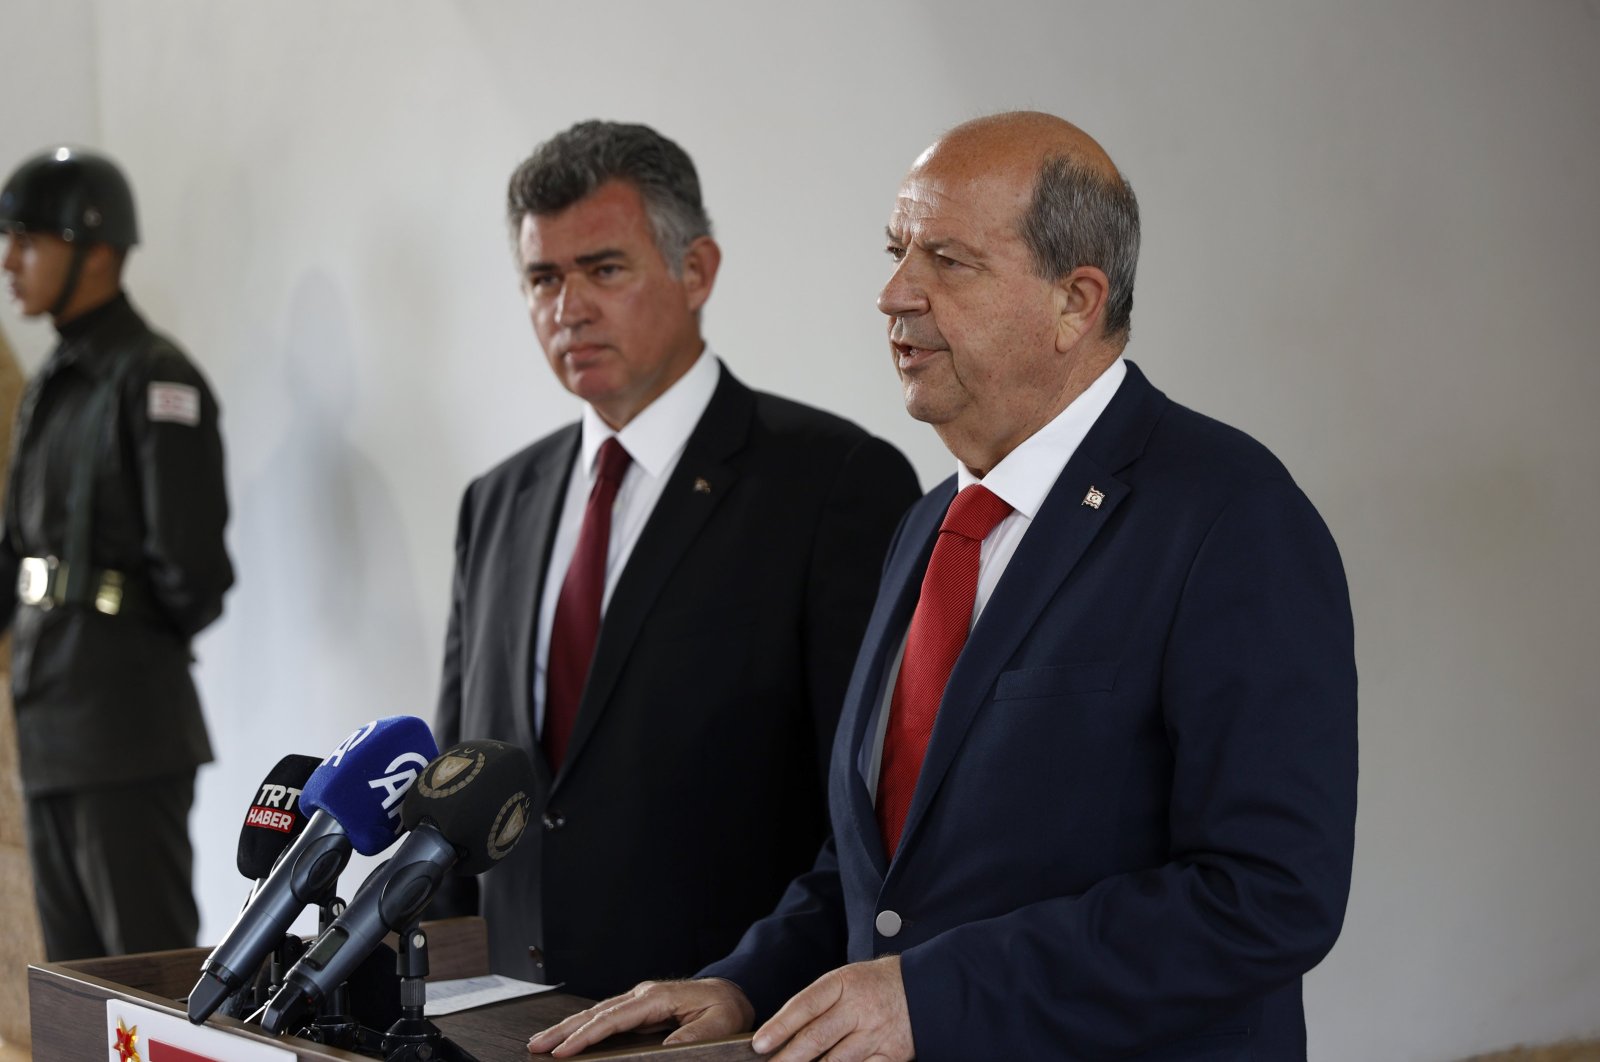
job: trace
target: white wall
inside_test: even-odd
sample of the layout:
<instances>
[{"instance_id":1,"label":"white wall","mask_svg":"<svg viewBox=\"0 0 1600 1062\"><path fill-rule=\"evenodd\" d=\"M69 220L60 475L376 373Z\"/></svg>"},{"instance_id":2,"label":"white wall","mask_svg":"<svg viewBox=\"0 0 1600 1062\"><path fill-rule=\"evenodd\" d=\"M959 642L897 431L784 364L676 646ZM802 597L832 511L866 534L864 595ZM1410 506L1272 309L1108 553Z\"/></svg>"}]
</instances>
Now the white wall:
<instances>
[{"instance_id":1,"label":"white wall","mask_svg":"<svg viewBox=\"0 0 1600 1062\"><path fill-rule=\"evenodd\" d=\"M880 232L903 167L945 125L995 109L1030 105L1066 114L1100 137L1141 194L1146 234L1131 355L1173 396L1255 433L1280 454L1321 508L1343 549L1354 597L1362 678L1363 775L1355 887L1343 941L1306 983L1314 1059L1444 1060L1510 1042L1599 1033L1600 720L1590 676L1600 575L1590 547L1600 508L1600 363L1592 312L1600 279L1600 2L1278 3L845 2L562 5L506 2L117 0L8 0L0 152L9 161L58 138L100 144L135 175L148 239L130 273L136 300L204 364L225 403L239 584L222 622L199 641L201 679L220 762L203 773L195 830L207 939L219 935L243 896L232 847L251 786L284 751L322 751L365 717L432 711L458 493L471 476L574 413L539 356L520 306L500 213L505 177L535 141L584 116L646 120L682 142L699 163L726 263L706 320L712 342L746 381L841 410L906 449L929 485L949 469L936 437L902 413L872 299L885 275ZM33 366L51 335L4 310L0 322Z\"/></svg>"}]
</instances>

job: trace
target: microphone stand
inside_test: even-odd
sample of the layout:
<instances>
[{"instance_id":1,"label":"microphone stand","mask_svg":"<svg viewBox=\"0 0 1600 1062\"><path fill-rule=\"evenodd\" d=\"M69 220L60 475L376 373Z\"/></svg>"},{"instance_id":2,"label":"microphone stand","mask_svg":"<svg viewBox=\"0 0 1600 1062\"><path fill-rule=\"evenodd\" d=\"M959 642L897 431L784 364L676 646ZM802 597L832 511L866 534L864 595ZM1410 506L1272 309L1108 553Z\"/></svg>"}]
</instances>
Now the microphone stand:
<instances>
[{"instance_id":1,"label":"microphone stand","mask_svg":"<svg viewBox=\"0 0 1600 1062\"><path fill-rule=\"evenodd\" d=\"M254 1007L264 1007L281 987L285 974L306 950L305 942L294 933L286 933L271 954L264 978L257 978Z\"/></svg>"},{"instance_id":2,"label":"microphone stand","mask_svg":"<svg viewBox=\"0 0 1600 1062\"><path fill-rule=\"evenodd\" d=\"M383 1058L378 1033L363 1027L351 1012L348 986L342 982L330 995L319 1003L315 1019L297 1034L302 1038L331 1047L348 1050L378 1058ZM319 904L318 935L326 931L345 910L346 903L331 893ZM278 992L287 968L275 965L273 971L273 986L269 999Z\"/></svg>"},{"instance_id":3,"label":"microphone stand","mask_svg":"<svg viewBox=\"0 0 1600 1062\"><path fill-rule=\"evenodd\" d=\"M426 934L420 929L420 922L416 922L399 934L401 946L397 961L400 984L401 1016L382 1038L381 1047L386 1062L479 1062L475 1057L446 1037L425 1015L426 987L425 979L429 969Z\"/></svg>"}]
</instances>

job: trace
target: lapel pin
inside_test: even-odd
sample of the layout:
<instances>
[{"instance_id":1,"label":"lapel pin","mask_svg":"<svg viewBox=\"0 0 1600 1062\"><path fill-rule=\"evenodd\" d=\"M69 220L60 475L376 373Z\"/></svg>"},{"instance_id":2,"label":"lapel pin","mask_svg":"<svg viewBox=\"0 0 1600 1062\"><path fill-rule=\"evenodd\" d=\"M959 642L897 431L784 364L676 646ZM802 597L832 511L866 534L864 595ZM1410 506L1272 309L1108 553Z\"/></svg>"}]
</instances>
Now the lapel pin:
<instances>
[{"instance_id":1,"label":"lapel pin","mask_svg":"<svg viewBox=\"0 0 1600 1062\"><path fill-rule=\"evenodd\" d=\"M696 477L693 486L694 491L697 493L707 494L711 493L711 485L708 480L703 477Z\"/></svg>"},{"instance_id":2,"label":"lapel pin","mask_svg":"<svg viewBox=\"0 0 1600 1062\"><path fill-rule=\"evenodd\" d=\"M1092 484L1084 497L1081 504L1092 508L1098 510L1105 499L1105 494Z\"/></svg>"}]
</instances>

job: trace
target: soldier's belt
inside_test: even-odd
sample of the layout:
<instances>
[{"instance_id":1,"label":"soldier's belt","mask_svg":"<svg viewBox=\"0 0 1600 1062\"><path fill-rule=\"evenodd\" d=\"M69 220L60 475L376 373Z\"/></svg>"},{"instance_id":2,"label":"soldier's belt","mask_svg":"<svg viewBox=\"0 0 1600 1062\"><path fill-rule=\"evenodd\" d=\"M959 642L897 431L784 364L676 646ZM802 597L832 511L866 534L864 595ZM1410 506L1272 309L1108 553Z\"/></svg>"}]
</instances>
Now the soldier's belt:
<instances>
[{"instance_id":1,"label":"soldier's belt","mask_svg":"<svg viewBox=\"0 0 1600 1062\"><path fill-rule=\"evenodd\" d=\"M24 558L19 567L17 585L17 597L22 603L44 609L49 609L66 603L68 566L53 556ZM92 569L89 574L90 601L96 610L107 615L117 615L122 609L126 581L123 573L109 569Z\"/></svg>"}]
</instances>

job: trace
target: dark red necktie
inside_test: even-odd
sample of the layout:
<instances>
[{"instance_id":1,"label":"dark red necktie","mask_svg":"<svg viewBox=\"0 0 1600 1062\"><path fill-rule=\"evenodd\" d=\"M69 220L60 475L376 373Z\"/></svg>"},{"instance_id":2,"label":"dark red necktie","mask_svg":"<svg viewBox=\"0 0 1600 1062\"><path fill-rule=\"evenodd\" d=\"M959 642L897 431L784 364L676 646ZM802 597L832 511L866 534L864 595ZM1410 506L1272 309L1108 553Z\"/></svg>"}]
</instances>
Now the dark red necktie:
<instances>
[{"instance_id":1,"label":"dark red necktie","mask_svg":"<svg viewBox=\"0 0 1600 1062\"><path fill-rule=\"evenodd\" d=\"M599 447L597 476L587 502L577 544L556 604L547 663L544 726L541 743L551 768L558 771L564 760L599 633L604 591L612 511L616 496L631 458L614 436Z\"/></svg>"},{"instance_id":2,"label":"dark red necktie","mask_svg":"<svg viewBox=\"0 0 1600 1062\"><path fill-rule=\"evenodd\" d=\"M952 501L942 524L924 577L893 694L881 760L876 810L887 854L892 858L896 851L943 693L971 627L975 602L982 542L1013 508L979 484L964 488Z\"/></svg>"}]
</instances>

